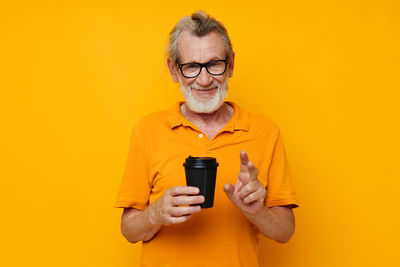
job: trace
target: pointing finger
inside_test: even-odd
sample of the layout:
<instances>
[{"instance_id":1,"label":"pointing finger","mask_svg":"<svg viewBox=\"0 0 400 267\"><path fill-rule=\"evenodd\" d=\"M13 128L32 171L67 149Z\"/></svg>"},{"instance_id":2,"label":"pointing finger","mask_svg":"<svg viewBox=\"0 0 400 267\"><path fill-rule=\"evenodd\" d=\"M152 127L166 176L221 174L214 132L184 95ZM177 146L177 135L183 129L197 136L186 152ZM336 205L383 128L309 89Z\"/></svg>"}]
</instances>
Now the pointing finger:
<instances>
[{"instance_id":1,"label":"pointing finger","mask_svg":"<svg viewBox=\"0 0 400 267\"><path fill-rule=\"evenodd\" d=\"M247 166L249 174L250 181L257 180L258 173L258 169L255 166L250 160L247 164Z\"/></svg>"},{"instance_id":2,"label":"pointing finger","mask_svg":"<svg viewBox=\"0 0 400 267\"><path fill-rule=\"evenodd\" d=\"M243 149L240 153L241 164L240 171L246 171L247 169L248 158L247 154Z\"/></svg>"}]
</instances>

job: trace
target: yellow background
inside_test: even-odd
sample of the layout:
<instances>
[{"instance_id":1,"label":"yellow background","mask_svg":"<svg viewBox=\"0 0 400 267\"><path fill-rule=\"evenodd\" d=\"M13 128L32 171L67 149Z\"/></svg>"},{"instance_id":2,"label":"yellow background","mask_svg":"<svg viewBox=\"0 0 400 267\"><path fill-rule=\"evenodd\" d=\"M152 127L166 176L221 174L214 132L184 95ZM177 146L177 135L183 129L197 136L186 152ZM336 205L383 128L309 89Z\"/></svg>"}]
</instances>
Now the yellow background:
<instances>
[{"instance_id":1,"label":"yellow background","mask_svg":"<svg viewBox=\"0 0 400 267\"><path fill-rule=\"evenodd\" d=\"M400 222L398 213L400 126L398 102L400 86L400 5L399 1L214 1L0 1L0 39L1 189L0 266L138 266L140 244L131 244L124 240L119 230L121 211L113 206L126 159L131 128L140 117L151 112L169 107L182 98L177 84L173 83L165 66L164 50L169 32L180 17L201 8L227 25L236 53L236 64L228 98L248 110L269 116L281 127L301 208L296 210L296 233L288 244L282 245L262 239L260 260L263 266L400 266L399 254Z\"/></svg>"}]
</instances>

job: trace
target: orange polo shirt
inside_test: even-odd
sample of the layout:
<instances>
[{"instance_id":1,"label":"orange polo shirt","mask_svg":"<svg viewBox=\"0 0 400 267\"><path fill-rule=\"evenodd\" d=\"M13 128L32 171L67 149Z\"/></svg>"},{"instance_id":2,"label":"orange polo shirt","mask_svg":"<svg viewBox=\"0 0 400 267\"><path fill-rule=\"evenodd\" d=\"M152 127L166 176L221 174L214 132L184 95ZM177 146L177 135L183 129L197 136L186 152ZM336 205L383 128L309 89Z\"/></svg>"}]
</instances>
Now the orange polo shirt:
<instances>
[{"instance_id":1,"label":"orange polo shirt","mask_svg":"<svg viewBox=\"0 0 400 267\"><path fill-rule=\"evenodd\" d=\"M143 266L230 266L258 266L258 249L259 233L230 201L223 191L224 183L236 184L240 166L240 151L245 149L249 158L259 170L258 178L266 188L267 194L264 206L292 205L297 207L297 202L291 180L282 139L278 127L267 118L244 111L234 103L228 102L234 109L234 113L230 121L211 140L196 126L183 117L180 112L180 103L167 110L148 115L138 122L132 133L128 159L115 206L121 208L131 207L142 210L162 196L167 188L180 185L186 185L183 163L189 155L196 157L216 157L218 164L214 203L214 207L202 210L184 223L162 227L151 241L143 242L141 260Z\"/></svg>"}]
</instances>

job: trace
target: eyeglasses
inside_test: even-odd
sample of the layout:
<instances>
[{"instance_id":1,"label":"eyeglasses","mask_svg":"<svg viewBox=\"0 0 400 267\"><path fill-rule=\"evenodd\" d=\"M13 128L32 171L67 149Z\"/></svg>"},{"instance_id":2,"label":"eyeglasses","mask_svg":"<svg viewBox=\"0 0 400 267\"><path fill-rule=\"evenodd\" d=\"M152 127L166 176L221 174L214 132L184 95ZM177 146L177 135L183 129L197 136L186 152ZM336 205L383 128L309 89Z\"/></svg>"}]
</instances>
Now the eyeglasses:
<instances>
[{"instance_id":1,"label":"eyeglasses","mask_svg":"<svg viewBox=\"0 0 400 267\"><path fill-rule=\"evenodd\" d=\"M201 72L202 68L205 67L207 71L210 75L217 76L222 75L226 70L227 65L228 61L227 59L223 60L216 60L204 63L193 63L177 64L180 69L182 75L186 78L194 78L198 76Z\"/></svg>"}]
</instances>

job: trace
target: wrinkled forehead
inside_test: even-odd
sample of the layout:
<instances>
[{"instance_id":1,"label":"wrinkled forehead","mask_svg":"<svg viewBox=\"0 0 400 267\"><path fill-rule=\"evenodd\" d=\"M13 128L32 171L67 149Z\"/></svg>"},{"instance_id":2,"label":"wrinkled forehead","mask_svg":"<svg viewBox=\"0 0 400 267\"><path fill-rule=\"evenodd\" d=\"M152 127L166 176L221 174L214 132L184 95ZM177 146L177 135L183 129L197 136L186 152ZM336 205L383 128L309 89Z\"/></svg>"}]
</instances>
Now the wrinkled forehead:
<instances>
[{"instance_id":1,"label":"wrinkled forehead","mask_svg":"<svg viewBox=\"0 0 400 267\"><path fill-rule=\"evenodd\" d=\"M222 59L226 59L226 53L223 40L220 34L215 32L212 32L205 36L201 37L196 36L187 31L184 31L179 35L177 44L179 56L179 62L180 64L192 62L204 63L213 60Z\"/></svg>"}]
</instances>

